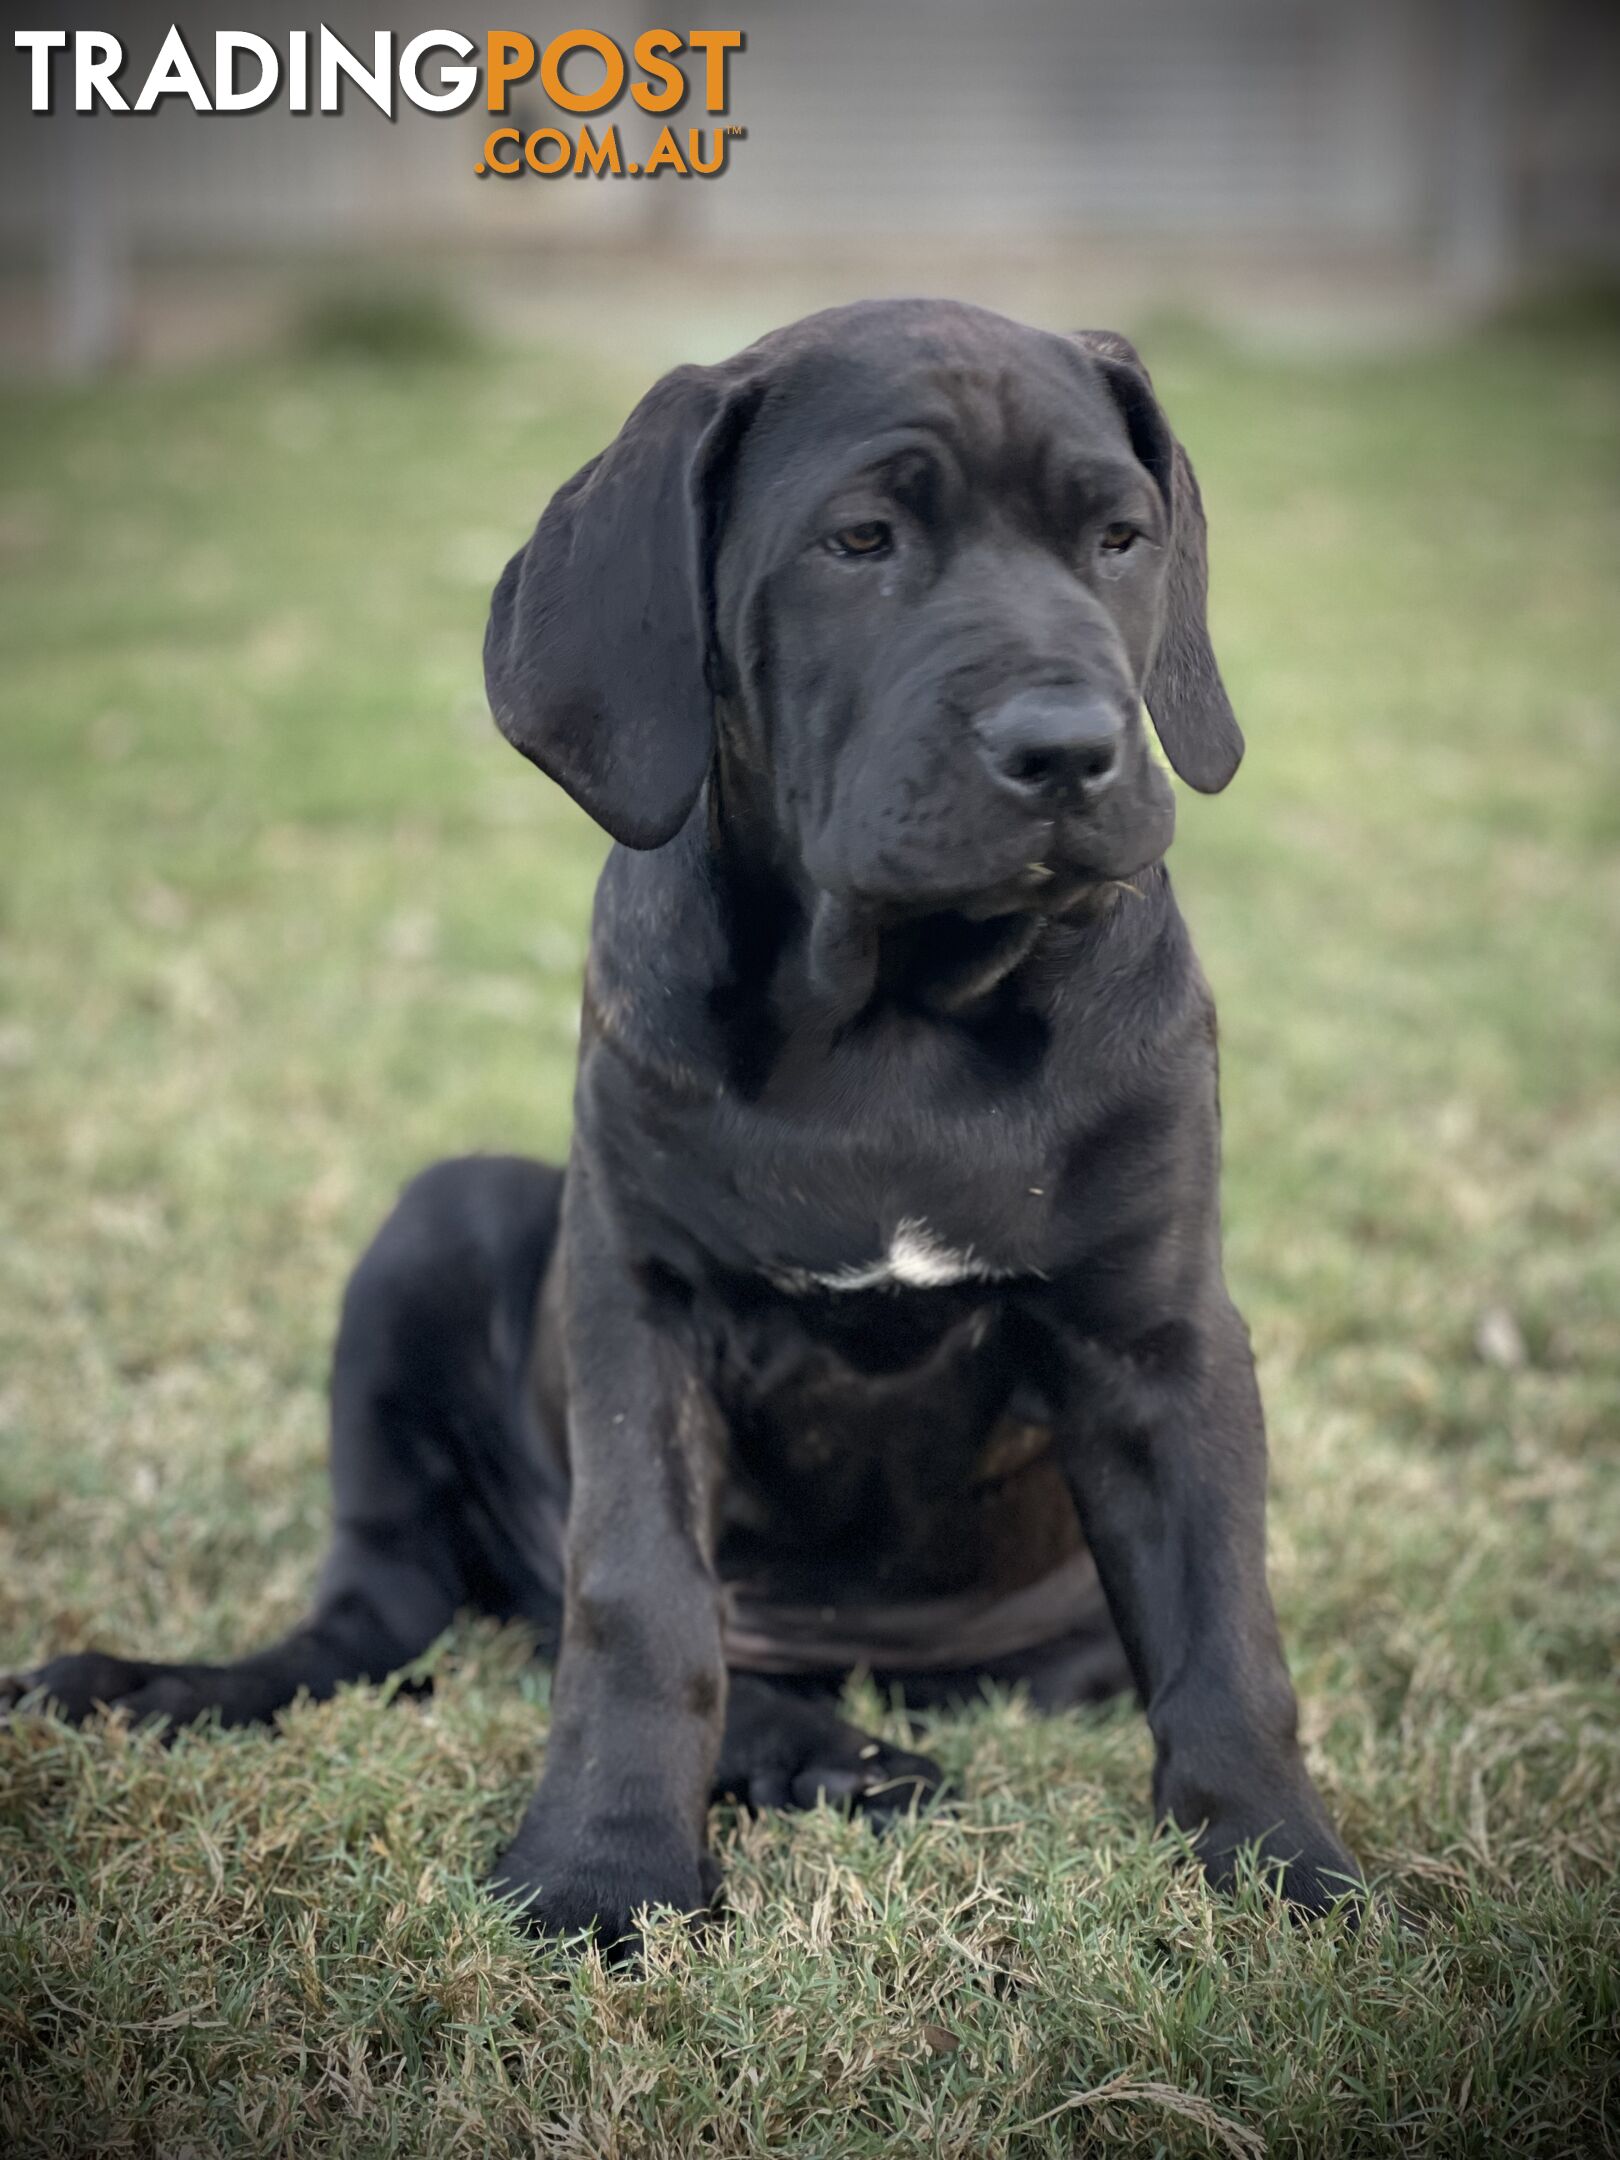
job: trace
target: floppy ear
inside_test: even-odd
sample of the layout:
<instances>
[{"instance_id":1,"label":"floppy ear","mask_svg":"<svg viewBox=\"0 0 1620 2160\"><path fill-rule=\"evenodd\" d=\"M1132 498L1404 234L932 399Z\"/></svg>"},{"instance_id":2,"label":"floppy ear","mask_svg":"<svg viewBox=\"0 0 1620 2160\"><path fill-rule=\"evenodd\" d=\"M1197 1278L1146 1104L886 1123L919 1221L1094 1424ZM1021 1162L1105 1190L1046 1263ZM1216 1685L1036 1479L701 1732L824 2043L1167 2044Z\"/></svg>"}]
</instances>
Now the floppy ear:
<instances>
[{"instance_id":1,"label":"floppy ear","mask_svg":"<svg viewBox=\"0 0 1620 2160\"><path fill-rule=\"evenodd\" d=\"M484 646L486 686L493 714L507 739L559 784L615 839L638 850L660 846L681 829L710 766L716 665L711 587L726 476L757 391L720 371L689 366L664 377L640 402L613 443L554 495L527 546L509 563L495 591Z\"/></svg>"},{"instance_id":2,"label":"floppy ear","mask_svg":"<svg viewBox=\"0 0 1620 2160\"><path fill-rule=\"evenodd\" d=\"M1136 456L1154 478L1165 501L1170 523L1161 627L1144 687L1144 698L1166 754L1179 777L1202 793L1217 793L1230 781L1243 755L1244 742L1222 682L1209 637L1206 616L1207 572L1206 528L1200 493L1189 459L1169 427L1139 355L1127 339L1110 331L1081 331L1076 339L1098 366L1125 419Z\"/></svg>"}]
</instances>

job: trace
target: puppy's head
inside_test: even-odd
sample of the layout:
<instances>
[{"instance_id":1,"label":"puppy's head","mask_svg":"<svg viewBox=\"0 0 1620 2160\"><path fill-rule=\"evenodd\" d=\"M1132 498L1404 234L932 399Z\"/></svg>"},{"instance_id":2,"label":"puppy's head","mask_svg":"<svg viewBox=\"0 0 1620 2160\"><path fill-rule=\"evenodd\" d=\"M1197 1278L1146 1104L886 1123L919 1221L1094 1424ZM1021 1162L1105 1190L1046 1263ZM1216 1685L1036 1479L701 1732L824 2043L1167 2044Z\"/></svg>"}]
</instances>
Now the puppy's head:
<instances>
[{"instance_id":1,"label":"puppy's head","mask_svg":"<svg viewBox=\"0 0 1620 2160\"><path fill-rule=\"evenodd\" d=\"M1144 699L1174 770L1206 793L1226 785L1243 751L1205 628L1205 529L1197 486L1133 348L1108 332L1062 338L952 303L871 303L810 318L715 369L681 368L650 391L611 446L559 491L496 590L485 650L490 699L501 729L618 840L642 849L666 842L689 816L721 743L737 790L814 887L881 910L1047 908L1061 891L1130 874L1161 857L1173 833L1173 797L1144 739Z\"/></svg>"}]
</instances>

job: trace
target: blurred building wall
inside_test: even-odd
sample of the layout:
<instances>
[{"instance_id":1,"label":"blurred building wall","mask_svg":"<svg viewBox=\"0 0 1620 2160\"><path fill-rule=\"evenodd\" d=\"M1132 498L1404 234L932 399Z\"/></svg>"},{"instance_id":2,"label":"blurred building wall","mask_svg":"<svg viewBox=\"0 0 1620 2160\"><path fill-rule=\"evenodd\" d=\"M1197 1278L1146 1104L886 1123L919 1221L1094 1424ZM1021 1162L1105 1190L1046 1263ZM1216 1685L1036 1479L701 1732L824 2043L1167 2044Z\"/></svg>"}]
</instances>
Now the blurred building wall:
<instances>
[{"instance_id":1,"label":"blurred building wall","mask_svg":"<svg viewBox=\"0 0 1620 2160\"><path fill-rule=\"evenodd\" d=\"M152 115L29 115L22 56L7 49L0 151L0 255L12 263L55 264L59 309L84 311L123 264L183 259L680 241L724 249L825 248L881 236L1076 238L1127 244L1291 250L1323 262L1369 255L1417 262L1487 295L1551 266L1620 265L1620 5L1604 0L805 0L740 0L712 17L747 31L748 49L733 62L733 119L748 129L721 181L479 180L472 175L489 121L480 101L457 115L427 116L402 102L392 123L355 93L344 115L199 115L172 99ZM137 88L170 21L178 17L208 78L217 19L273 37L323 21L363 51L377 13L347 0L318 12L286 7L196 13L125 0L91 18L117 28ZM623 0L584 10L541 0L500 18L542 39L582 20L628 40L654 18ZM385 18L399 40L442 23L479 36L489 17L406 0ZM556 117L535 90L519 91L516 117L536 126ZM612 117L650 141L650 124L625 100Z\"/></svg>"}]
</instances>

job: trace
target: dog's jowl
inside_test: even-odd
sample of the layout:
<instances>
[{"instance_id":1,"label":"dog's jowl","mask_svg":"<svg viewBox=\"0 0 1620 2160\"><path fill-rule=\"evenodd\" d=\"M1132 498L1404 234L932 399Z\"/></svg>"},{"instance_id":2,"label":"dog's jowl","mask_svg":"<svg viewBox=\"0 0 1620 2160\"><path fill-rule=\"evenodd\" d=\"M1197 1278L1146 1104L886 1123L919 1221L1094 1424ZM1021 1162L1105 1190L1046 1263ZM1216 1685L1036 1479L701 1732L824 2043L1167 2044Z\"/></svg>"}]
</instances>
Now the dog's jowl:
<instances>
[{"instance_id":1,"label":"dog's jowl","mask_svg":"<svg viewBox=\"0 0 1620 2160\"><path fill-rule=\"evenodd\" d=\"M627 1942L644 1904L700 1910L714 1893L705 1816L720 1794L760 1808L835 1800L877 1815L911 1805L939 1779L929 1759L872 1741L837 1714L839 1682L859 1666L922 1706L1015 1680L1056 1711L1135 1685L1155 1740L1154 1806L1187 1830L1217 1883L1252 1840L1298 1906L1322 1909L1355 1879L1305 1770L1264 1565L1265 1438L1247 1335L1222 1282L1213 1007L1165 872L1175 801L1142 713L1182 781L1217 792L1243 753L1205 627L1205 522L1195 477L1132 347L1103 332L1059 337L951 303L902 302L837 309L657 384L602 453L559 490L496 589L485 651L490 698L503 733L611 834L587 965L574 1142L565 1171L497 1157L441 1163L412 1183L356 1271L344 1303L331 1392L335 1534L308 1620L284 1642L236 1664L163 1665L89 1652L21 1678L65 1707L244 1721L411 1661L462 1607L529 1620L558 1659L545 1778L493 1876L541 1928Z\"/></svg>"}]
</instances>

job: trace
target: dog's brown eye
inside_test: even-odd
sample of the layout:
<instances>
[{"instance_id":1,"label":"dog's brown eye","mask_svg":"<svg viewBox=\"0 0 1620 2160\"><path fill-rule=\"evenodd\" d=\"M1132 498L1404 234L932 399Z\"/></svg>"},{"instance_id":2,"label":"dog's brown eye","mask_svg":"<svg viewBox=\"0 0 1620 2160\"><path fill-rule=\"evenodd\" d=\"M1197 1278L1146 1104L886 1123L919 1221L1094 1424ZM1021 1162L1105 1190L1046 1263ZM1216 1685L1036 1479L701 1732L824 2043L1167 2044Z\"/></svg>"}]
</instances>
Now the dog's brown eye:
<instances>
[{"instance_id":1,"label":"dog's brown eye","mask_svg":"<svg viewBox=\"0 0 1620 2160\"><path fill-rule=\"evenodd\" d=\"M1127 552L1135 543L1140 536L1137 529L1128 523L1116 522L1107 526L1101 535L1100 544L1104 552L1117 555Z\"/></svg>"},{"instance_id":2,"label":"dog's brown eye","mask_svg":"<svg viewBox=\"0 0 1620 2160\"><path fill-rule=\"evenodd\" d=\"M848 557L867 557L886 553L892 544L892 530L884 521L870 520L842 528L830 535L824 544L835 554Z\"/></svg>"}]
</instances>

